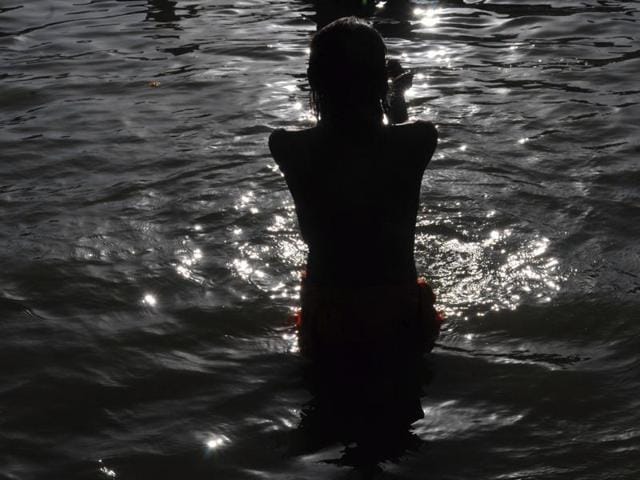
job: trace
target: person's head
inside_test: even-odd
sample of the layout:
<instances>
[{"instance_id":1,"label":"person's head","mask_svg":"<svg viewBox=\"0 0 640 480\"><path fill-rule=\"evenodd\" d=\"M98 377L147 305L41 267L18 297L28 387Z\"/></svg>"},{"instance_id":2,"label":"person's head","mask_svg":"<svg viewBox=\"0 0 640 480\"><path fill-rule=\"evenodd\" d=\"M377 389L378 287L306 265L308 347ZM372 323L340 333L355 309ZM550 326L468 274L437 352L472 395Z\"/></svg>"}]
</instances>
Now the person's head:
<instances>
[{"instance_id":1,"label":"person's head","mask_svg":"<svg viewBox=\"0 0 640 480\"><path fill-rule=\"evenodd\" d=\"M345 17L332 22L317 32L312 39L308 70L308 77L311 90L311 103L316 115L321 121L346 124L365 121L381 122L388 89L386 65L386 48L383 40L377 31L360 19L353 17Z\"/></svg>"}]
</instances>

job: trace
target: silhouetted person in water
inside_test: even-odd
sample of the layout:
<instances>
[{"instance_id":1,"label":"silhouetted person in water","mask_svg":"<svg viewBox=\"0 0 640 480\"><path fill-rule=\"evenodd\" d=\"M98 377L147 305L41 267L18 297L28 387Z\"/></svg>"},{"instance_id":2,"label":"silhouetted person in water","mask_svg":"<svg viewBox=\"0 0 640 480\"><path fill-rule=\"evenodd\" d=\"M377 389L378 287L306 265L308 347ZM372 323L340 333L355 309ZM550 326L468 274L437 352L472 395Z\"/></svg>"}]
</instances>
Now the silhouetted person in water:
<instances>
[{"instance_id":1,"label":"silhouetted person in water","mask_svg":"<svg viewBox=\"0 0 640 480\"><path fill-rule=\"evenodd\" d=\"M317 399L347 422L356 422L351 429L358 432L376 411L392 412L390 423L401 429L422 416L419 400L419 386L415 366L423 354L431 349L439 330L439 318L433 307L433 294L426 283L418 282L414 258L414 235L422 175L437 145L437 132L432 123L424 121L386 126L383 120L388 109L389 75L394 75L401 90L410 84L399 65L386 63L386 48L380 35L365 23L353 17L338 19L317 32L312 40L308 71L312 104L318 119L316 127L297 131L275 130L268 141L272 154L283 173L294 200L302 236L309 249L301 297L302 308L299 327L301 352L312 360L316 372ZM406 107L395 109L401 120L406 120ZM365 414L363 419L357 420L356 411Z\"/></svg>"}]
</instances>

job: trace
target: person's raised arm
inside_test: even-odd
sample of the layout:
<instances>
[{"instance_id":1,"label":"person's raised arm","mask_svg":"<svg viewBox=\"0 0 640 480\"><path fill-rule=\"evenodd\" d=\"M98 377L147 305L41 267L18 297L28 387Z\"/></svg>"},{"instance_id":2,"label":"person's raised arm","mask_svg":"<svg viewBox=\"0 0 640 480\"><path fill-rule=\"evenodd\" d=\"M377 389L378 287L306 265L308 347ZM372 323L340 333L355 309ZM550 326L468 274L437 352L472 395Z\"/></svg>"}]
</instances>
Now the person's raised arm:
<instances>
[{"instance_id":1,"label":"person's raised arm","mask_svg":"<svg viewBox=\"0 0 640 480\"><path fill-rule=\"evenodd\" d=\"M405 91L412 87L413 73L404 69L398 60L390 58L387 62L387 74L391 84L387 98L388 108L387 112L389 123L394 124L405 123L408 119L408 115L407 104L405 98Z\"/></svg>"}]
</instances>

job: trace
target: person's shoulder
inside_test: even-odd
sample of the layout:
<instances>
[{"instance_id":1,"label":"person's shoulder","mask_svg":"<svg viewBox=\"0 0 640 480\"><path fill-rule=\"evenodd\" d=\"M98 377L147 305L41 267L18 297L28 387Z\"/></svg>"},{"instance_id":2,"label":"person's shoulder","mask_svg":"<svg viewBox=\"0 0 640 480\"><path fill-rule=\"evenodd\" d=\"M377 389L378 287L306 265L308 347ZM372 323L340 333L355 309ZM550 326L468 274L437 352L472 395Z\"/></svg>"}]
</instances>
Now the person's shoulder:
<instances>
[{"instance_id":1,"label":"person's shoulder","mask_svg":"<svg viewBox=\"0 0 640 480\"><path fill-rule=\"evenodd\" d=\"M274 159L279 165L286 161L290 158L297 155L302 146L308 142L314 128L293 131L282 129L277 129L272 132L269 137L269 148Z\"/></svg>"},{"instance_id":2,"label":"person's shoulder","mask_svg":"<svg viewBox=\"0 0 640 480\"><path fill-rule=\"evenodd\" d=\"M438 132L434 124L429 121L419 120L414 122L393 125L392 130L397 137L408 144L429 146L437 144Z\"/></svg>"},{"instance_id":3,"label":"person's shoulder","mask_svg":"<svg viewBox=\"0 0 640 480\"><path fill-rule=\"evenodd\" d=\"M407 159L412 159L422 172L430 161L437 146L438 140L438 132L435 126L432 122L419 120L414 122L395 125L392 126L390 131L393 138L393 142Z\"/></svg>"}]
</instances>

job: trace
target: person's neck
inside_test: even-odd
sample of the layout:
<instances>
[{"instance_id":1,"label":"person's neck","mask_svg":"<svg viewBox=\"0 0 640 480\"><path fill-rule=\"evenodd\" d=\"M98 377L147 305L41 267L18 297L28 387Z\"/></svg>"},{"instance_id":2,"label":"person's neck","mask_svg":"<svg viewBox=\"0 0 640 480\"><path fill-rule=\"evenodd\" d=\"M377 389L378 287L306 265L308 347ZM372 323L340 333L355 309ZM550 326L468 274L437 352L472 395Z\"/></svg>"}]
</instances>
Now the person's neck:
<instances>
[{"instance_id":1,"label":"person's neck","mask_svg":"<svg viewBox=\"0 0 640 480\"><path fill-rule=\"evenodd\" d=\"M347 109L333 112L325 112L321 113L318 124L321 128L347 134L355 134L369 132L379 130L383 125L383 116L381 110L363 109Z\"/></svg>"}]
</instances>

